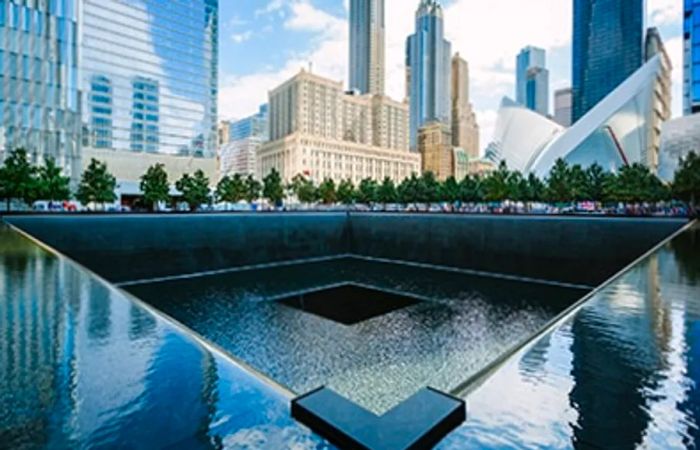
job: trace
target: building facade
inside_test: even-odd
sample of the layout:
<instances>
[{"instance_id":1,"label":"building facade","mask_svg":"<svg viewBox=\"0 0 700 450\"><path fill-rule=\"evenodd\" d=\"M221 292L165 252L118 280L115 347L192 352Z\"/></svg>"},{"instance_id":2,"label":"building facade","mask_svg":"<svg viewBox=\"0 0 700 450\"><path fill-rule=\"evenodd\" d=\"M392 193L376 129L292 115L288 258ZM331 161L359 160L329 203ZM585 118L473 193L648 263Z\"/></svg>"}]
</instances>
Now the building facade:
<instances>
[{"instance_id":1,"label":"building facade","mask_svg":"<svg viewBox=\"0 0 700 450\"><path fill-rule=\"evenodd\" d=\"M451 88L452 100L452 145L464 150L469 158L475 159L479 157L480 150L479 143L479 128L474 110L470 100L470 95L469 91L470 87L468 63L457 53L452 60L452 69L451 76L452 84Z\"/></svg>"},{"instance_id":2,"label":"building facade","mask_svg":"<svg viewBox=\"0 0 700 450\"><path fill-rule=\"evenodd\" d=\"M218 144L218 148L229 143L230 139L230 129L231 123L228 121L220 121L217 126Z\"/></svg>"},{"instance_id":3,"label":"building facade","mask_svg":"<svg viewBox=\"0 0 700 450\"><path fill-rule=\"evenodd\" d=\"M452 143L452 134L450 126L438 121L425 124L419 131L418 138L418 145L419 151L422 156L422 172L432 172L438 180L443 181L450 177L455 175L454 164L454 155Z\"/></svg>"},{"instance_id":4,"label":"building facade","mask_svg":"<svg viewBox=\"0 0 700 450\"><path fill-rule=\"evenodd\" d=\"M685 0L684 9L684 114L694 114L700 112L700 0Z\"/></svg>"},{"instance_id":5,"label":"building facade","mask_svg":"<svg viewBox=\"0 0 700 450\"><path fill-rule=\"evenodd\" d=\"M49 2L0 2L0 76L2 83L0 94L0 162L11 150L21 147L26 149L33 163L42 163L46 157L53 157L64 169L65 173L75 181L80 176L81 134L79 70L79 0L57 0Z\"/></svg>"},{"instance_id":6,"label":"building facade","mask_svg":"<svg viewBox=\"0 0 700 450\"><path fill-rule=\"evenodd\" d=\"M169 2L167 8L158 0L137 0L126 2L118 0L82 0L81 84L84 91L82 114L85 147L134 153L145 153L214 158L217 146L218 0L195 0L187 2Z\"/></svg>"},{"instance_id":7,"label":"building facade","mask_svg":"<svg viewBox=\"0 0 700 450\"><path fill-rule=\"evenodd\" d=\"M350 0L350 44L349 67L349 84L350 90L355 90L361 94L368 94L383 95L385 88L385 9L384 0Z\"/></svg>"},{"instance_id":8,"label":"building facade","mask_svg":"<svg viewBox=\"0 0 700 450\"><path fill-rule=\"evenodd\" d=\"M349 179L356 183L367 177L382 179L388 176L396 181L400 181L411 173L420 171L420 155L408 151L408 106L382 96L345 94L341 83L303 71L270 92L270 141L262 145L258 152L258 177L264 177L273 169L278 170L286 181L300 173L319 183L328 177L337 182Z\"/></svg>"},{"instance_id":9,"label":"building facade","mask_svg":"<svg viewBox=\"0 0 700 450\"><path fill-rule=\"evenodd\" d=\"M555 122L564 127L569 127L572 123L572 117L573 95L571 88L566 88L555 91L554 106L555 106L554 119Z\"/></svg>"},{"instance_id":10,"label":"building facade","mask_svg":"<svg viewBox=\"0 0 700 450\"><path fill-rule=\"evenodd\" d=\"M644 22L644 0L574 0L574 11L572 65L574 103L572 121L577 121L638 69L643 64Z\"/></svg>"},{"instance_id":11,"label":"building facade","mask_svg":"<svg viewBox=\"0 0 700 450\"><path fill-rule=\"evenodd\" d=\"M549 110L549 72L546 68L546 54L544 49L528 46L521 50L516 59L516 100L521 104L534 111L546 116Z\"/></svg>"},{"instance_id":12,"label":"building facade","mask_svg":"<svg viewBox=\"0 0 700 450\"><path fill-rule=\"evenodd\" d=\"M500 108L493 141L487 148L486 158L495 164L506 161L511 168L526 174L533 173L542 178L546 178L558 159L563 159L570 164L578 164L585 168L598 163L605 171L616 172L623 166L638 163L645 164L653 171L657 169L659 136L663 122L667 117L667 101L663 94L669 82L669 68L662 52L654 55L640 68L571 127L567 128L508 99L504 99Z\"/></svg>"},{"instance_id":13,"label":"building facade","mask_svg":"<svg viewBox=\"0 0 700 450\"><path fill-rule=\"evenodd\" d=\"M642 155L642 162L654 172L658 172L661 143L662 127L664 123L672 117L672 63L659 32L656 28L648 28L645 43L645 62L658 57L660 67L654 88L654 94L651 100L651 114L649 120L648 134L646 151Z\"/></svg>"},{"instance_id":14,"label":"building facade","mask_svg":"<svg viewBox=\"0 0 700 450\"><path fill-rule=\"evenodd\" d=\"M252 175L257 176L257 153L259 149L266 141L258 136L251 136L245 138L232 141L222 146L219 151L220 169L219 173L220 177L238 174L245 176Z\"/></svg>"},{"instance_id":15,"label":"building facade","mask_svg":"<svg viewBox=\"0 0 700 450\"><path fill-rule=\"evenodd\" d=\"M260 106L257 113L245 118L230 123L229 130L229 141L233 141L245 139L251 137L256 137L265 140L269 139L269 125L268 121L269 111L269 106L266 104Z\"/></svg>"},{"instance_id":16,"label":"building facade","mask_svg":"<svg viewBox=\"0 0 700 450\"><path fill-rule=\"evenodd\" d=\"M421 0L415 16L415 33L408 37L406 48L406 58L408 95L410 103L410 148L416 151L418 130L426 123L434 121L449 123L451 119L451 96L450 92L451 58L451 43L444 38L444 14L442 6L438 0Z\"/></svg>"}]
</instances>

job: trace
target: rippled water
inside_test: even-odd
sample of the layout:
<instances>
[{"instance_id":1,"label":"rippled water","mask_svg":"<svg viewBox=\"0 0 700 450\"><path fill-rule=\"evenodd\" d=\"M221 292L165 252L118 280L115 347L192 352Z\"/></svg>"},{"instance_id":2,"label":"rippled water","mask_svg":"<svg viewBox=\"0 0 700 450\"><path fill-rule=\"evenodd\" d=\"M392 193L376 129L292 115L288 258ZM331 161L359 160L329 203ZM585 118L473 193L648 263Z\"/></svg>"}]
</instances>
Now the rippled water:
<instances>
[{"instance_id":1,"label":"rippled water","mask_svg":"<svg viewBox=\"0 0 700 450\"><path fill-rule=\"evenodd\" d=\"M561 326L519 353L467 398L470 409L470 419L441 445L441 449L486 448L529 448L700 449L700 227L695 227L679 236L655 254L647 258L600 292Z\"/></svg>"},{"instance_id":2,"label":"rippled water","mask_svg":"<svg viewBox=\"0 0 700 450\"><path fill-rule=\"evenodd\" d=\"M381 413L401 402L426 385L450 391L523 339L539 329L557 314L585 294L582 290L468 275L460 273L354 259L345 259L128 287L131 292L194 330L232 354L298 393L303 393L324 384L376 413ZM348 281L410 293L425 299L418 304L350 326L345 325L288 307L270 299L289 292Z\"/></svg>"}]
</instances>

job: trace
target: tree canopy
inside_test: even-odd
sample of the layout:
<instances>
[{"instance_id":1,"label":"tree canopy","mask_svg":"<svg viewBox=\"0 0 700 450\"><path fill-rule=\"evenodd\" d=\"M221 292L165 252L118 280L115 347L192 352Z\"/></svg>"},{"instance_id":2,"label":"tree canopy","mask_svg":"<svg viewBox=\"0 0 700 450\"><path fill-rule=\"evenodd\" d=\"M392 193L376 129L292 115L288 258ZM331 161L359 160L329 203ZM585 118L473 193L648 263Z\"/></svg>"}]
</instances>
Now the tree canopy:
<instances>
[{"instance_id":1,"label":"tree canopy","mask_svg":"<svg viewBox=\"0 0 700 450\"><path fill-rule=\"evenodd\" d=\"M164 203L170 201L170 185L167 173L163 164L156 164L148 168L146 172L141 176L140 187L143 194L144 201L151 211L155 210L157 205L162 202Z\"/></svg>"},{"instance_id":2,"label":"tree canopy","mask_svg":"<svg viewBox=\"0 0 700 450\"><path fill-rule=\"evenodd\" d=\"M280 174L276 169L272 169L264 179L263 182L263 196L272 204L276 206L280 206L285 197L284 190Z\"/></svg>"},{"instance_id":3,"label":"tree canopy","mask_svg":"<svg viewBox=\"0 0 700 450\"><path fill-rule=\"evenodd\" d=\"M116 178L109 172L106 164L95 159L92 159L88 167L84 170L76 196L77 200L86 205L93 203L98 204L113 203L117 198L116 191Z\"/></svg>"},{"instance_id":4,"label":"tree canopy","mask_svg":"<svg viewBox=\"0 0 700 450\"><path fill-rule=\"evenodd\" d=\"M191 211L195 211L200 208L201 205L208 203L210 192L209 184L210 182L202 170L197 170L194 175L184 174L181 179L176 182L176 189L181 192L183 199L188 205Z\"/></svg>"}]
</instances>

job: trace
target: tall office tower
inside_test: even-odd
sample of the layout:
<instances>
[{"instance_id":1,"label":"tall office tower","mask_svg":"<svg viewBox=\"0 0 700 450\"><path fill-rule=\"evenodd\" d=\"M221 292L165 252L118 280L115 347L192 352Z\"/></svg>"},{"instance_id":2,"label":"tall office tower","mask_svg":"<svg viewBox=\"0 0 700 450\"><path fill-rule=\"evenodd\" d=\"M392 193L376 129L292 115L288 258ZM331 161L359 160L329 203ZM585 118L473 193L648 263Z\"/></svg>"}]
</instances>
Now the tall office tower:
<instances>
[{"instance_id":1,"label":"tall office tower","mask_svg":"<svg viewBox=\"0 0 700 450\"><path fill-rule=\"evenodd\" d=\"M546 68L546 54L544 49L528 46L521 50L517 57L516 63L517 67L516 72L516 100L521 104L534 111L546 116L549 110L549 72Z\"/></svg>"},{"instance_id":2,"label":"tall office tower","mask_svg":"<svg viewBox=\"0 0 700 450\"><path fill-rule=\"evenodd\" d=\"M384 0L350 0L350 47L349 70L349 86L351 90L355 90L362 94L372 94L383 95L385 87L385 11Z\"/></svg>"},{"instance_id":3,"label":"tall office tower","mask_svg":"<svg viewBox=\"0 0 700 450\"><path fill-rule=\"evenodd\" d=\"M341 83L302 70L299 74L272 90L269 95L269 105L270 141L262 145L258 152L258 176L263 177L273 169L277 170L287 182L297 175L302 174L319 183L328 177L338 183L349 178L356 184L368 177L379 180L389 177L398 183L420 169L420 155L408 149L408 106L384 96L346 94Z\"/></svg>"},{"instance_id":4,"label":"tall office tower","mask_svg":"<svg viewBox=\"0 0 700 450\"><path fill-rule=\"evenodd\" d=\"M2 87L0 91L0 160L4 159L11 150L22 147L27 150L33 162L40 163L47 157L53 157L75 181L80 172L81 133L78 76L78 0L62 0L49 2L0 2L0 66L2 77Z\"/></svg>"},{"instance_id":5,"label":"tall office tower","mask_svg":"<svg viewBox=\"0 0 700 450\"><path fill-rule=\"evenodd\" d=\"M468 63L457 53L452 60L452 73L451 77L452 83L451 89L452 97L452 145L461 148L465 151L469 158L474 159L479 158L479 127L476 120L476 115L470 102L469 85L469 74Z\"/></svg>"},{"instance_id":6,"label":"tall office tower","mask_svg":"<svg viewBox=\"0 0 700 450\"><path fill-rule=\"evenodd\" d=\"M685 0L684 15L684 112L686 115L700 112L700 0Z\"/></svg>"},{"instance_id":7,"label":"tall office tower","mask_svg":"<svg viewBox=\"0 0 700 450\"><path fill-rule=\"evenodd\" d=\"M645 61L649 61L657 57L659 58L660 68L655 85L654 94L651 99L651 112L649 120L647 143L646 149L642 149L642 162L656 173L659 167L661 140L662 124L671 118L672 96L671 77L672 63L661 38L658 28L648 28L645 43Z\"/></svg>"},{"instance_id":8,"label":"tall office tower","mask_svg":"<svg viewBox=\"0 0 700 450\"><path fill-rule=\"evenodd\" d=\"M644 0L574 0L573 48L572 57L573 91L574 101L572 122L579 119L632 74L641 67L643 60L644 26Z\"/></svg>"},{"instance_id":9,"label":"tall office tower","mask_svg":"<svg viewBox=\"0 0 700 450\"><path fill-rule=\"evenodd\" d=\"M269 123L268 119L269 115L269 108L268 104L262 104L257 113L245 118L230 123L229 129L230 133L229 137L229 141L241 140L250 137L255 137L266 141L269 136Z\"/></svg>"},{"instance_id":10,"label":"tall office tower","mask_svg":"<svg viewBox=\"0 0 700 450\"><path fill-rule=\"evenodd\" d=\"M422 173L432 172L438 180L443 181L450 177L455 175L454 166L454 157L451 132L451 127L444 123L437 121L430 122L421 127L418 134L418 145L419 151L422 157Z\"/></svg>"},{"instance_id":11,"label":"tall office tower","mask_svg":"<svg viewBox=\"0 0 700 450\"><path fill-rule=\"evenodd\" d=\"M450 85L451 63L451 43L444 38L444 19L442 6L438 0L421 0L415 16L415 33L407 38L406 52L407 70L409 75L410 119L410 146L413 151L417 150L417 139L418 131L424 124L434 121L449 123L451 119L451 104Z\"/></svg>"},{"instance_id":12,"label":"tall office tower","mask_svg":"<svg viewBox=\"0 0 700 450\"><path fill-rule=\"evenodd\" d=\"M560 125L567 127L571 126L572 122L572 113L573 97L571 88L566 88L555 91L554 105L555 109L554 117L554 121Z\"/></svg>"},{"instance_id":13,"label":"tall office tower","mask_svg":"<svg viewBox=\"0 0 700 450\"><path fill-rule=\"evenodd\" d=\"M83 126L88 137L84 151L87 156L93 149L109 148L113 153L130 152L134 160L140 160L134 153L204 157L215 157L217 141L218 0L194 0L186 2L168 2L166 9L161 1L145 0L126 2L119 0L82 0L81 84L88 95L83 95Z\"/></svg>"}]
</instances>

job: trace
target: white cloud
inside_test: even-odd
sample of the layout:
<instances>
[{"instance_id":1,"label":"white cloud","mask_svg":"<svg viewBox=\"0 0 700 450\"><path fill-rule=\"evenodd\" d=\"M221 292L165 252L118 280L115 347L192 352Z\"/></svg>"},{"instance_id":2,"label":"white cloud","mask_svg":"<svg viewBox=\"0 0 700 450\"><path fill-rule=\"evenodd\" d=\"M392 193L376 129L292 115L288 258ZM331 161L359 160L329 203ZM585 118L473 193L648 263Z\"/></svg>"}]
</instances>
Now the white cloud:
<instances>
[{"instance_id":1,"label":"white cloud","mask_svg":"<svg viewBox=\"0 0 700 450\"><path fill-rule=\"evenodd\" d=\"M235 43L239 44L249 40L253 36L253 32L249 30L241 33L236 33L231 36L231 38Z\"/></svg>"},{"instance_id":2,"label":"white cloud","mask_svg":"<svg viewBox=\"0 0 700 450\"><path fill-rule=\"evenodd\" d=\"M263 7L255 10L254 15L257 17L263 15L269 14L275 12L277 12L283 8L285 4L285 0L271 0Z\"/></svg>"},{"instance_id":3,"label":"white cloud","mask_svg":"<svg viewBox=\"0 0 700 450\"><path fill-rule=\"evenodd\" d=\"M445 10L446 36L452 42L453 52L459 52L470 63L471 93L481 128L481 143L484 148L491 139L500 98L505 95L513 96L515 58L520 49L527 45L535 45L546 49L549 53L568 54L562 51L571 45L572 27L572 2L568 0L491 0L487 2L474 0L454 0ZM280 68L246 76L229 78L222 83L220 106L222 118L241 117L254 112L259 104L266 101L267 92L311 62L315 72L334 79L347 81L348 35L346 17L336 17L316 7L311 0L278 1L272 0L259 13L286 12L284 27L288 30L311 33L308 50L290 56ZM418 1L386 0L387 93L394 98L403 99L405 92L405 40L414 29L414 14ZM680 0L649 0L649 23L660 26L681 21ZM674 63L674 88L678 87L682 70L680 41L674 36L669 36L667 46ZM553 73L551 78L559 84L568 74ZM557 67L568 67L570 61L558 61ZM348 0L343 0L347 12Z\"/></svg>"},{"instance_id":4,"label":"white cloud","mask_svg":"<svg viewBox=\"0 0 700 450\"><path fill-rule=\"evenodd\" d=\"M678 23L680 24L683 12L683 2L679 0L648 0L649 21L652 26L660 26Z\"/></svg>"}]
</instances>

